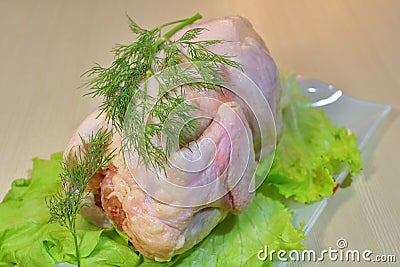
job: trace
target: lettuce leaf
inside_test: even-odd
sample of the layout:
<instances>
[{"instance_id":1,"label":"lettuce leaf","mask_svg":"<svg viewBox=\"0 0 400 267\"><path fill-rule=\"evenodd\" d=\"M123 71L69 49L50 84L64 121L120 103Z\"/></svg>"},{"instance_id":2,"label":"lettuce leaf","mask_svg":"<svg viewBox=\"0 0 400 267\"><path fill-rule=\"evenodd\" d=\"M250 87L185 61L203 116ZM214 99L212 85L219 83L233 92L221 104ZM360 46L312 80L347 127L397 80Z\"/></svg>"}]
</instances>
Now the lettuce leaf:
<instances>
[{"instance_id":1,"label":"lettuce leaf","mask_svg":"<svg viewBox=\"0 0 400 267\"><path fill-rule=\"evenodd\" d=\"M304 203L315 201L332 194L336 185L332 177L342 170L343 166L347 163L352 174L358 173L363 165L359 150L356 143L356 135L348 133L346 128L339 128L332 124L329 118L325 116L323 111L312 107L310 101L301 94L300 89L294 75L282 78L283 98L283 132L277 147L276 153L271 170L268 175L267 182L277 188L281 194L287 198L292 197L297 201Z\"/></svg>"},{"instance_id":2,"label":"lettuce leaf","mask_svg":"<svg viewBox=\"0 0 400 267\"><path fill-rule=\"evenodd\" d=\"M13 266L17 263L19 267L30 266L52 266L57 262L76 262L73 240L69 231L57 224L48 224L49 218L49 211L44 200L55 193L60 186L58 176L62 154L58 153L51 156L50 160L34 159L31 180L19 179L14 181L10 190L0 205L0 266ZM140 258L123 238L119 237L113 229L106 230L97 227L85 221L82 217L78 216L77 227L79 231L82 260L82 266L137 266Z\"/></svg>"},{"instance_id":3,"label":"lettuce leaf","mask_svg":"<svg viewBox=\"0 0 400 267\"><path fill-rule=\"evenodd\" d=\"M282 203L267 197L261 194L257 194L251 206L243 213L239 215L231 215L213 230L205 240L189 251L173 258L171 262L161 263L139 256L123 236L114 229L101 229L92 225L79 216L77 225L81 242L80 247L82 255L82 266L214 266L234 266L238 264L256 266L264 263L257 259L257 252L267 244L269 249L281 250L302 249L301 242L305 239L302 231L294 227L292 223L292 215ZM21 179L14 181L11 189L0 205L0 266L44 266L52 266L57 262L63 262L76 263L73 241L70 232L56 224L48 224L49 212L44 199L55 193L59 186L58 175L61 158L61 153L51 155L50 160L35 159L31 179L27 180Z\"/></svg>"},{"instance_id":4,"label":"lettuce leaf","mask_svg":"<svg viewBox=\"0 0 400 267\"><path fill-rule=\"evenodd\" d=\"M304 233L300 230L295 228L292 223L292 215L281 202L267 197L260 193L255 198L251 205L241 215L235 215L231 214L221 223L199 244L194 248L183 254L175 257L172 262L161 264L152 260L145 260L140 266L144 267L169 266L259 266L270 266L271 262L263 262L258 259L257 255L260 250L267 246L269 251L274 250L294 250L303 249L301 242L305 240Z\"/></svg>"}]
</instances>

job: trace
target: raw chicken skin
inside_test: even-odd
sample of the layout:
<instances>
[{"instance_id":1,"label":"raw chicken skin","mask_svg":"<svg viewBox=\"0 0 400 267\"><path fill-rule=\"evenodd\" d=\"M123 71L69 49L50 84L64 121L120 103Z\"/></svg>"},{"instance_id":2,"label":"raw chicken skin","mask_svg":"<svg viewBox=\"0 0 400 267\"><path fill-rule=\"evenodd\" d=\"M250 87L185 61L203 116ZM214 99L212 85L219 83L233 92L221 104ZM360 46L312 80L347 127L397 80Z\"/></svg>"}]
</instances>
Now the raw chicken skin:
<instances>
[{"instance_id":1,"label":"raw chicken skin","mask_svg":"<svg viewBox=\"0 0 400 267\"><path fill-rule=\"evenodd\" d=\"M136 249L145 256L160 261L168 261L173 256L187 251L207 236L215 226L225 218L228 212L240 213L251 203L254 193L254 186L251 182L255 171L261 135L256 129L257 123L251 109L256 112L267 112L259 107L248 107L235 93L227 90L223 92L215 90L198 92L185 89L188 102L197 107L196 115L208 116L202 123L197 142L190 142L188 146L172 153L171 159L177 164L166 169L168 183L191 188L200 187L199 191L182 192L171 190L156 183L157 177L143 166L137 164L138 160L134 153L128 158L129 167L125 161L126 157L121 150L122 140L120 133L114 133L110 151L117 147L117 152L110 166L98 173L87 189L93 194L90 206L82 210L86 217L96 224L106 228L112 220L120 230L125 232ZM209 48L216 53L232 55L234 60L242 64L244 73L253 80L267 100L270 106L279 130L280 120L279 98L280 94L278 71L263 42L246 19L234 16L191 25L176 34L173 38L178 38L189 28L200 27L208 29L197 38L204 40L219 39L229 41ZM65 153L75 146L81 145L80 134L84 139L102 127L107 128L112 127L106 122L104 114L98 116L100 111L96 110L78 126L66 149ZM233 84L236 78L227 76ZM198 97L205 97L209 100L202 100Z\"/></svg>"}]
</instances>

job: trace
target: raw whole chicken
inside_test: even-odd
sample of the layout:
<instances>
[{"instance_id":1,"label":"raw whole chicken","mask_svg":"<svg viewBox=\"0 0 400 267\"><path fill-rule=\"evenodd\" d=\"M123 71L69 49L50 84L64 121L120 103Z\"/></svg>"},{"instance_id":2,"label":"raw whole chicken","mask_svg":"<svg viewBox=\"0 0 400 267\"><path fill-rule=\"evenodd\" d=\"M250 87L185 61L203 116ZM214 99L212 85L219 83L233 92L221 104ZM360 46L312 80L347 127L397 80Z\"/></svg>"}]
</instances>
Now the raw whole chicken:
<instances>
[{"instance_id":1,"label":"raw whole chicken","mask_svg":"<svg viewBox=\"0 0 400 267\"><path fill-rule=\"evenodd\" d=\"M121 148L123 139L119 133L114 134L110 150L117 148L117 153L109 167L96 173L91 180L88 188L91 198L89 205L82 210L86 217L94 223L103 227L109 227L111 222L128 235L130 241L141 254L159 261L168 261L173 256L187 251L207 236L215 226L225 218L228 212L240 213L251 203L254 193L254 186L252 182L259 155L261 137L253 112L268 112L262 107L250 107L233 92L226 89L197 91L185 89L187 101L198 108L194 113L205 117L197 134L197 142L192 142L171 155L178 164L183 156L187 162L181 166L166 167L168 181L180 186L193 187L201 187L217 180L216 186L210 187L198 194L173 194L154 184L151 196L134 178L149 179L156 175L137 163L137 158L130 158L132 168L128 168ZM177 39L190 28L199 27L208 29L196 38L200 40L223 40L228 41L208 48L214 53L229 55L243 66L243 72L258 86L268 102L279 132L280 118L279 98L280 100L279 76L276 66L260 36L255 32L248 20L238 16L233 16L189 25L172 37ZM99 116L99 111L95 110L80 125L72 137L66 149L66 153L75 146L81 145L81 135L84 139L100 128L112 127L107 123L104 113ZM222 196L211 201L204 200L202 205L195 205L199 199L223 192ZM236 78L228 75L227 79L234 84ZM197 168L201 171L187 172L187 169ZM159 197L170 199L169 203L161 201ZM168 204L179 202L179 206ZM267 135L262 138L271 138Z\"/></svg>"}]
</instances>

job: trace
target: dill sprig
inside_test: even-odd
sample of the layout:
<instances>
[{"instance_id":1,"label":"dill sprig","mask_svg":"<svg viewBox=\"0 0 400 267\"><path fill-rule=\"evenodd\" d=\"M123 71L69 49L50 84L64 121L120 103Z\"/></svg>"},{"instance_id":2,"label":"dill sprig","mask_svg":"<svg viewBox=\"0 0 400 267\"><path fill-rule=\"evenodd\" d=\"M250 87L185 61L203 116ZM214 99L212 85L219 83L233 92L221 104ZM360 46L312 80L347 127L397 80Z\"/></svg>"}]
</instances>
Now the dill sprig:
<instances>
[{"instance_id":1,"label":"dill sprig","mask_svg":"<svg viewBox=\"0 0 400 267\"><path fill-rule=\"evenodd\" d=\"M107 167L113 156L114 151L108 152L108 146L110 145L112 137L112 131L100 129L97 133L89 135L87 142L81 137L82 145L75 149L72 148L61 164L61 169L60 176L62 188L54 195L49 199L45 201L50 211L50 218L49 223L58 223L69 230L73 236L78 266L80 266L80 252L78 242L78 238L76 226L76 218L79 211L86 205L84 200L88 197L89 192L84 191L94 174L100 170Z\"/></svg>"},{"instance_id":2,"label":"dill sprig","mask_svg":"<svg viewBox=\"0 0 400 267\"><path fill-rule=\"evenodd\" d=\"M197 14L192 17L167 23L148 30L141 27L128 16L129 24L132 33L136 35L136 39L133 43L126 45L118 45L112 50L114 54L114 60L109 67L95 66L83 74L88 80L83 84L90 89L86 95L103 97L103 101L99 108L100 114L105 113L108 121L112 123L113 127L120 132L125 131L125 143L129 149L137 153L139 160L145 167L154 170L165 169L167 158L172 149L178 145L183 146L189 139L193 140L198 125L197 121L191 118L190 112L195 108L185 101L184 90L177 89L173 92L161 89L171 84L181 84L187 80L187 88L198 90L215 89L217 85L223 83L222 73L219 65L225 65L237 68L241 66L229 56L217 54L209 50L208 47L225 42L221 40L195 40L206 28L194 28L187 31L178 39L171 40L172 36L181 29L201 18L201 14ZM191 63L196 70L196 75L200 75L201 81L194 82L184 73L180 70L167 77L159 77L161 86L156 99L148 94L147 82L150 77L162 71L172 69L180 63ZM159 141L161 134L166 134L166 147L162 147ZM152 122L146 121L146 116L149 113ZM167 28L172 28L164 33ZM126 116L129 108L129 116ZM128 123L125 118L129 118Z\"/></svg>"}]
</instances>

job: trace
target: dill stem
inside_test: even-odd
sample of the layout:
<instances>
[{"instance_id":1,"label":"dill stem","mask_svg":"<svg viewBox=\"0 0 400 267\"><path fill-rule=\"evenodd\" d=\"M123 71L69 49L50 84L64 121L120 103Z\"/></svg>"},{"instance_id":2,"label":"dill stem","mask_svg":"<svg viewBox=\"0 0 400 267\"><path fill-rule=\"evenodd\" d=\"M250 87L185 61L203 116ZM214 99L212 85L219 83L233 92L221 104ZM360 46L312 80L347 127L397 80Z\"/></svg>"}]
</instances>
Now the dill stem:
<instances>
[{"instance_id":1,"label":"dill stem","mask_svg":"<svg viewBox=\"0 0 400 267\"><path fill-rule=\"evenodd\" d=\"M196 13L195 15L189 18L175 21L164 24L158 27L158 29L160 29L164 27L178 23L181 23L171 29L155 42L152 48L152 53L149 60L148 65L148 71L146 72L145 83L145 89L147 89L147 83L148 79L152 73L151 70L152 65L155 54L157 53L160 45L166 41L173 35L177 32L182 29L186 26L191 24L196 21L202 18L202 16L200 13Z\"/></svg>"},{"instance_id":2,"label":"dill stem","mask_svg":"<svg viewBox=\"0 0 400 267\"><path fill-rule=\"evenodd\" d=\"M151 69L153 60L155 55L158 51L160 45L166 41L173 35L177 32L182 29L186 26L191 24L196 21L202 18L202 16L200 13L196 13L195 15L189 18L175 21L164 24L158 27L158 29L160 29L164 27L178 23L181 23L171 29L155 42L152 48L152 53L150 57L150 59L148 63L148 70L146 73L146 77L145 81L146 83L151 74ZM145 84L145 89L147 89L147 87Z\"/></svg>"},{"instance_id":3,"label":"dill stem","mask_svg":"<svg viewBox=\"0 0 400 267\"><path fill-rule=\"evenodd\" d=\"M167 40L173 35L180 30L186 26L191 24L196 21L202 18L202 15L198 13L195 14L195 15L190 18L184 20L176 21L174 23L181 22L181 23L174 27L163 35L161 38L156 41L155 46L157 49L158 47L158 46ZM164 27L169 25L170 24L174 24L172 23L168 23L161 26L163 26Z\"/></svg>"},{"instance_id":4,"label":"dill stem","mask_svg":"<svg viewBox=\"0 0 400 267\"><path fill-rule=\"evenodd\" d=\"M75 248L76 253L77 263L78 267L82 266L81 265L80 261L81 259L80 252L78 244L78 239L77 235L76 228L75 220L69 223L71 223L71 232L73 236Z\"/></svg>"}]
</instances>

